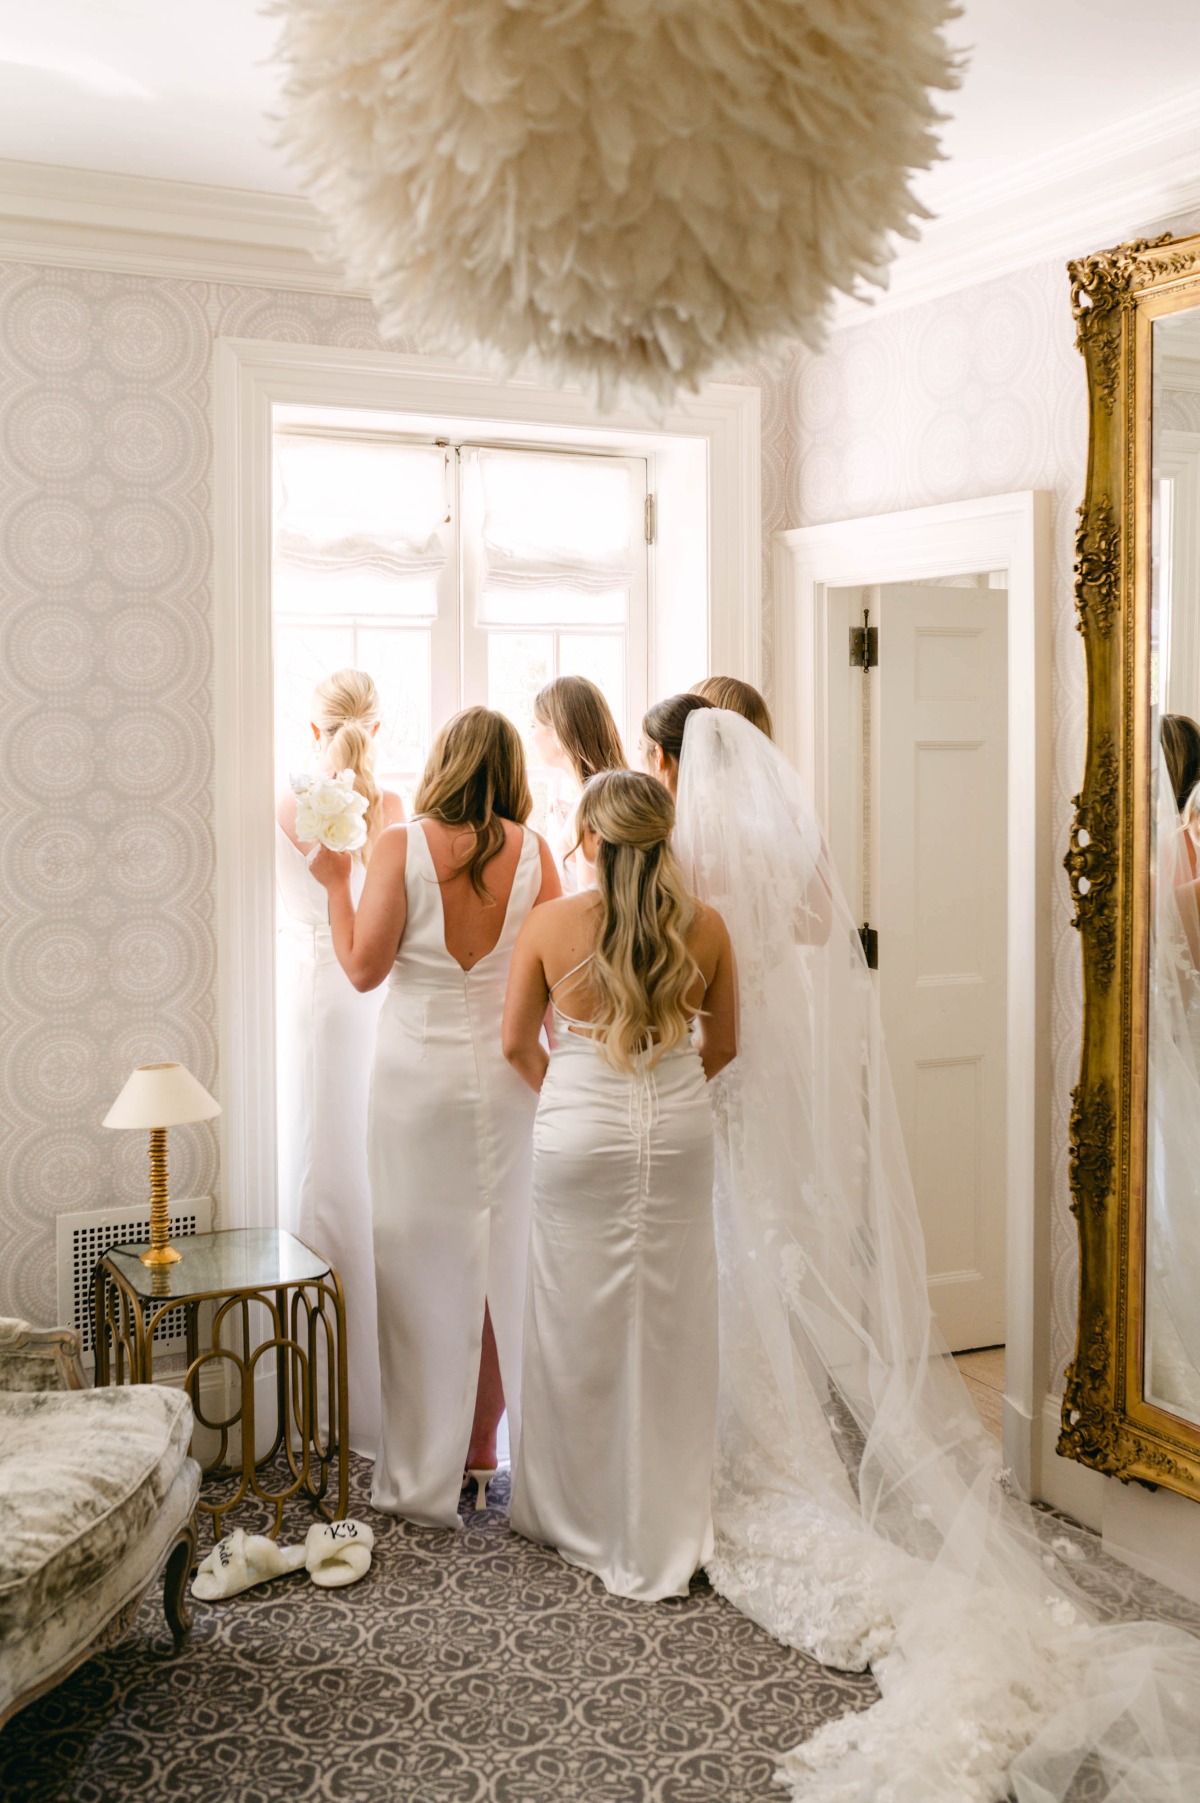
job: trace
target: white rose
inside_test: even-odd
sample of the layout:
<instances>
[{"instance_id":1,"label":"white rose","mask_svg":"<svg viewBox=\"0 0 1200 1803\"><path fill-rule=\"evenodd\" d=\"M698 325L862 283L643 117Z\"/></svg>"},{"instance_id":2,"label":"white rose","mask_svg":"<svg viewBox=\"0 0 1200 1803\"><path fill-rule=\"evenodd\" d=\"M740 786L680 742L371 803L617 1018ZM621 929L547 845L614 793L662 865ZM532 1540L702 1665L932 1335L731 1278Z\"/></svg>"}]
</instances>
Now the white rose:
<instances>
[{"instance_id":1,"label":"white rose","mask_svg":"<svg viewBox=\"0 0 1200 1803\"><path fill-rule=\"evenodd\" d=\"M344 775L348 780L337 778L327 778L313 784L306 797L317 816L323 819L337 818L352 802L361 802L361 811L365 811L366 805L365 799L357 795L353 788L353 775L347 771Z\"/></svg>"},{"instance_id":2,"label":"white rose","mask_svg":"<svg viewBox=\"0 0 1200 1803\"><path fill-rule=\"evenodd\" d=\"M363 815L347 811L323 823L320 839L325 846L334 851L351 852L360 848L366 841L367 831Z\"/></svg>"}]
</instances>

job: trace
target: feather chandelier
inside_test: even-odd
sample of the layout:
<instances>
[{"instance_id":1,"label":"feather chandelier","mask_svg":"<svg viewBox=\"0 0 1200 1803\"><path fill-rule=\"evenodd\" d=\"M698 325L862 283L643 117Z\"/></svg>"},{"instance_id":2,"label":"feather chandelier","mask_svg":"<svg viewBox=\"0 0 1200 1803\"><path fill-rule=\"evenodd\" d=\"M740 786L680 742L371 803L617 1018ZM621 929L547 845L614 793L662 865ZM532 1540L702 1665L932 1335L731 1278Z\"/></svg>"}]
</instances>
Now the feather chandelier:
<instances>
[{"instance_id":1,"label":"feather chandelier","mask_svg":"<svg viewBox=\"0 0 1200 1803\"><path fill-rule=\"evenodd\" d=\"M940 36L953 0L277 0L285 76L283 136L350 280L373 295L386 334L511 370L532 360L557 379L580 382L607 400L628 391L664 404L716 372L772 356L798 337L816 343L833 292L883 278L891 232L911 236L922 213L908 176L937 157L932 91L956 84L955 60Z\"/></svg>"}]
</instances>

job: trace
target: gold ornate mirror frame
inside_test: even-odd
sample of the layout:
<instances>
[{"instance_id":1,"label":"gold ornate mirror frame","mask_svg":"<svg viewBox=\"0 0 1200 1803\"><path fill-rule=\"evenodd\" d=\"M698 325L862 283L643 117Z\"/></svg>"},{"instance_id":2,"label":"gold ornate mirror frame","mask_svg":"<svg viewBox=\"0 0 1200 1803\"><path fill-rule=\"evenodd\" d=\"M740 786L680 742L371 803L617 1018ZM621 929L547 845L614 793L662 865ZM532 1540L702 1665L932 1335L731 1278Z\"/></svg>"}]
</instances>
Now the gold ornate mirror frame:
<instances>
[{"instance_id":1,"label":"gold ornate mirror frame","mask_svg":"<svg viewBox=\"0 0 1200 1803\"><path fill-rule=\"evenodd\" d=\"M1175 240L1168 236L1134 242L1070 263L1071 300L1089 383L1089 450L1086 485L1076 539L1076 608L1086 648L1088 719L1085 774L1066 858L1083 954L1084 1010L1081 1076L1072 1098L1070 1178L1080 1243L1080 1303L1076 1355L1068 1368L1058 1452L1107 1474L1163 1485L1200 1499L1200 1428L1147 1401L1144 1394L1144 1261L1147 1173L1147 1033L1150 884L1151 411L1153 321L1200 304L1200 236Z\"/></svg>"}]
</instances>

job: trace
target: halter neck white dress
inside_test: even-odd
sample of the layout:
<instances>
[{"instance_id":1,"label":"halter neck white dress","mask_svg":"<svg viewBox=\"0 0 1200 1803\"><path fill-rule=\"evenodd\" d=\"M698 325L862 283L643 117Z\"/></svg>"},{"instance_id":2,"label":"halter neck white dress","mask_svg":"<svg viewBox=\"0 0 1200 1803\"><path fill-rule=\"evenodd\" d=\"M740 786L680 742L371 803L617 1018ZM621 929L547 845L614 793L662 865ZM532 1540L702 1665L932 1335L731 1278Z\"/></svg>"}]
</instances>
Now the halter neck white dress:
<instances>
[{"instance_id":1,"label":"halter neck white dress","mask_svg":"<svg viewBox=\"0 0 1200 1803\"><path fill-rule=\"evenodd\" d=\"M555 1003L556 1041L539 1099L534 1135L533 1194L522 1387L522 1433L515 1463L510 1525L525 1537L555 1546L564 1559L597 1574L610 1592L647 1601L688 1593L690 1579L712 1552L711 1488L716 1432L718 1366L717 1280L713 1216L713 1117L702 1065L693 1045L680 1046L626 1076L607 1064L583 1026ZM560 992L578 972L571 972L553 987Z\"/></svg>"},{"instance_id":2,"label":"halter neck white dress","mask_svg":"<svg viewBox=\"0 0 1200 1803\"><path fill-rule=\"evenodd\" d=\"M501 933L494 950L465 972L446 947L441 890L422 823L408 826L405 928L382 1008L371 1092L369 1147L383 1388L383 1426L372 1491L373 1506L418 1522L455 1528L478 1381L485 1301L491 1310L513 1447L520 1435L519 1393L535 1096L502 1057L501 1022L514 940L542 887L537 836L526 828Z\"/></svg>"},{"instance_id":3,"label":"halter neck white dress","mask_svg":"<svg viewBox=\"0 0 1200 1803\"><path fill-rule=\"evenodd\" d=\"M366 1142L369 1090L382 992L356 992L337 961L328 922L327 893L311 875L302 852L276 823L276 864L278 901L277 1014L277 1092L279 1206L281 1224L331 1262L341 1278L346 1298L350 1445L357 1451L374 1457L380 1430L380 1383ZM366 870L356 861L352 873L352 893L357 904Z\"/></svg>"}]
</instances>

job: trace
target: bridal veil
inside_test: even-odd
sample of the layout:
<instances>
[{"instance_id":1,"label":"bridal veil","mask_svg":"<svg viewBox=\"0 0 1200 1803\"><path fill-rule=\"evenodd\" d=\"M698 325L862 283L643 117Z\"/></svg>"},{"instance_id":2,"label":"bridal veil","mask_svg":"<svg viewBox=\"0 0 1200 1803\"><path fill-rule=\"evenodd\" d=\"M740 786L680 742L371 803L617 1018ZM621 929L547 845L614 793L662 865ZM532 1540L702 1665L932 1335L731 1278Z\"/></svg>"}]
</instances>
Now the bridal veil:
<instances>
[{"instance_id":1,"label":"bridal veil","mask_svg":"<svg viewBox=\"0 0 1200 1803\"><path fill-rule=\"evenodd\" d=\"M717 1589L774 1635L837 1668L874 1670L882 1700L828 1725L785 1757L782 1773L803 1803L1061 1803L1181 1803L1200 1796L1200 1642L1164 1624L1104 1625L1074 1579L1084 1559L1082 1538L1019 1499L930 1318L923 1241L888 1071L875 988L809 798L792 766L747 720L720 710L697 710L686 725L678 799L677 848L696 892L724 915L739 971L739 1058L714 1084L717 1125L716 1216L721 1308L721 1409L710 1577Z\"/></svg>"}]
</instances>

